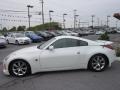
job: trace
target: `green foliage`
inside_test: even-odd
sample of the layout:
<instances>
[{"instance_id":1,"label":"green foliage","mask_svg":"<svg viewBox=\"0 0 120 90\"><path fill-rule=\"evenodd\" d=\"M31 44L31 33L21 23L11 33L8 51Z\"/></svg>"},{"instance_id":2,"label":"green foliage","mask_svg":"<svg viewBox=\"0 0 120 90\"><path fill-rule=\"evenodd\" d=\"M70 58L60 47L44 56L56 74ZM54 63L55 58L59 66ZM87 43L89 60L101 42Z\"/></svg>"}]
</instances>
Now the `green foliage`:
<instances>
[{"instance_id":1,"label":"green foliage","mask_svg":"<svg viewBox=\"0 0 120 90\"><path fill-rule=\"evenodd\" d=\"M27 26L20 26L16 27L14 26L8 31L12 31L10 32L15 31L25 31L26 27Z\"/></svg>"},{"instance_id":2,"label":"green foliage","mask_svg":"<svg viewBox=\"0 0 120 90\"><path fill-rule=\"evenodd\" d=\"M2 31L5 32L7 31L7 28L5 26Z\"/></svg>"},{"instance_id":3,"label":"green foliage","mask_svg":"<svg viewBox=\"0 0 120 90\"><path fill-rule=\"evenodd\" d=\"M98 39L101 40L108 40L109 41L110 40L108 35L106 31L105 33L101 35Z\"/></svg>"},{"instance_id":4,"label":"green foliage","mask_svg":"<svg viewBox=\"0 0 120 90\"><path fill-rule=\"evenodd\" d=\"M42 30L61 30L63 28L61 28L59 23L57 22L50 22L52 23L47 23L35 26L36 27L32 27L29 29L35 31Z\"/></svg>"},{"instance_id":5,"label":"green foliage","mask_svg":"<svg viewBox=\"0 0 120 90\"><path fill-rule=\"evenodd\" d=\"M27 26L18 26L17 29L17 31L25 31L26 27Z\"/></svg>"},{"instance_id":6,"label":"green foliage","mask_svg":"<svg viewBox=\"0 0 120 90\"><path fill-rule=\"evenodd\" d=\"M120 47L117 47L116 50L116 54L119 58L120 56Z\"/></svg>"},{"instance_id":7,"label":"green foliage","mask_svg":"<svg viewBox=\"0 0 120 90\"><path fill-rule=\"evenodd\" d=\"M16 27L12 27L9 31L16 31Z\"/></svg>"}]
</instances>

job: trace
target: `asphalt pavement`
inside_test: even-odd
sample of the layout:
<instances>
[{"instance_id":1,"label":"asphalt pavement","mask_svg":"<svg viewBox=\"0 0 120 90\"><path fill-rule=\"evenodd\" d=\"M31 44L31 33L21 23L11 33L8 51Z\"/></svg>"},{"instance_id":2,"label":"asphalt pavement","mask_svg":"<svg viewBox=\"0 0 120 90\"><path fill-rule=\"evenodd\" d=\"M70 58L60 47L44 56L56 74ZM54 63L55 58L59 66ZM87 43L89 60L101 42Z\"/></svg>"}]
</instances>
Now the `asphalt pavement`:
<instances>
[{"instance_id":1,"label":"asphalt pavement","mask_svg":"<svg viewBox=\"0 0 120 90\"><path fill-rule=\"evenodd\" d=\"M10 76L7 76L2 73L2 66L0 62L0 89L1 90L120 90L120 63L119 61L115 61L112 65L113 66L109 68L102 72L92 72L88 70L81 70L83 69L77 70L63 71L38 73L33 75L28 76L23 78L18 78ZM35 44L27 45L18 45L20 46L12 45L7 45L7 48L0 49L0 61L1 63L3 59L3 58L12 52L19 49L27 47L39 45L39 43L33 43ZM118 34L116 35L112 35L111 38L112 41L116 41L116 42L119 47L119 42L118 38L120 38L120 35ZM89 39L95 40L100 36L96 35L88 36L84 37L86 38L90 38ZM115 40L117 39L118 41Z\"/></svg>"}]
</instances>

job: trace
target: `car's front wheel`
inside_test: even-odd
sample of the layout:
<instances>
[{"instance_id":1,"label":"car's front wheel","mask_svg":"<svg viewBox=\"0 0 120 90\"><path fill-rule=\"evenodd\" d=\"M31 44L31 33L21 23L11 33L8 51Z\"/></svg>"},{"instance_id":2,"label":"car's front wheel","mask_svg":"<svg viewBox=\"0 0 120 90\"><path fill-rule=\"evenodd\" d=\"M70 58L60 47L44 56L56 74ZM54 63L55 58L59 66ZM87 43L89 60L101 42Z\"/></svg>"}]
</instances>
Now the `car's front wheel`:
<instances>
[{"instance_id":1,"label":"car's front wheel","mask_svg":"<svg viewBox=\"0 0 120 90\"><path fill-rule=\"evenodd\" d=\"M9 40L7 38L6 42L7 40L7 44L9 44Z\"/></svg>"},{"instance_id":2,"label":"car's front wheel","mask_svg":"<svg viewBox=\"0 0 120 90\"><path fill-rule=\"evenodd\" d=\"M105 58L105 56L101 54L97 54L97 55L92 56L88 64L88 68L93 71L100 72L100 71L104 71L108 65L108 60L106 56Z\"/></svg>"},{"instance_id":3,"label":"car's front wheel","mask_svg":"<svg viewBox=\"0 0 120 90\"><path fill-rule=\"evenodd\" d=\"M22 60L16 60L12 62L11 63L9 67L9 73L14 76L21 77L25 76L29 74L30 74L30 65L26 62Z\"/></svg>"},{"instance_id":4,"label":"car's front wheel","mask_svg":"<svg viewBox=\"0 0 120 90\"><path fill-rule=\"evenodd\" d=\"M15 43L17 45L19 45L19 41L16 40Z\"/></svg>"}]
</instances>

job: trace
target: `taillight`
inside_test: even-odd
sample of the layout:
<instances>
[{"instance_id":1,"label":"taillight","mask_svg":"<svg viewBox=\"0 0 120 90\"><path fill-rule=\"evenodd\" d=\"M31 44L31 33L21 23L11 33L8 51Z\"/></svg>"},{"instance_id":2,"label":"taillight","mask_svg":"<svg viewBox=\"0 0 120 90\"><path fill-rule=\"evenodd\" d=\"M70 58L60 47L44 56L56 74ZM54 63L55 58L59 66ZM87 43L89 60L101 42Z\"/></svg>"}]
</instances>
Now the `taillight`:
<instances>
[{"instance_id":1,"label":"taillight","mask_svg":"<svg viewBox=\"0 0 120 90\"><path fill-rule=\"evenodd\" d=\"M101 45L104 47L114 50L113 46L111 45Z\"/></svg>"}]
</instances>

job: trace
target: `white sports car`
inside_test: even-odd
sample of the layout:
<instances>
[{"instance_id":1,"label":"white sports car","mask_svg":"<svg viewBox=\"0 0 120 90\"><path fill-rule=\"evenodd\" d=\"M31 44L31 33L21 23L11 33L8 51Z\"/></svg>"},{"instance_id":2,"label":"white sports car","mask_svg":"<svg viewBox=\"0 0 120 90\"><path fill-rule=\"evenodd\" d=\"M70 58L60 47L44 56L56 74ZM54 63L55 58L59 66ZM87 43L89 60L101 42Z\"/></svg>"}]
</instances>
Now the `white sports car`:
<instances>
[{"instance_id":1,"label":"white sports car","mask_svg":"<svg viewBox=\"0 0 120 90\"><path fill-rule=\"evenodd\" d=\"M30 38L26 37L24 34L20 33L13 33L9 34L6 38L7 42L10 43L18 45L19 44L30 44L31 42Z\"/></svg>"},{"instance_id":2,"label":"white sports car","mask_svg":"<svg viewBox=\"0 0 120 90\"><path fill-rule=\"evenodd\" d=\"M72 36L59 36L50 40L39 46L35 46L27 48L22 49L14 52L9 55L4 59L3 64L3 70L4 74L8 75L19 76L17 77L25 76L29 74L33 74L38 72L51 71L63 70L80 69L88 69L99 72L104 70L108 67L112 65L110 64L115 61L116 57L115 51L114 50L112 46L112 42L106 41L93 41L86 39L81 38Z\"/></svg>"}]
</instances>

